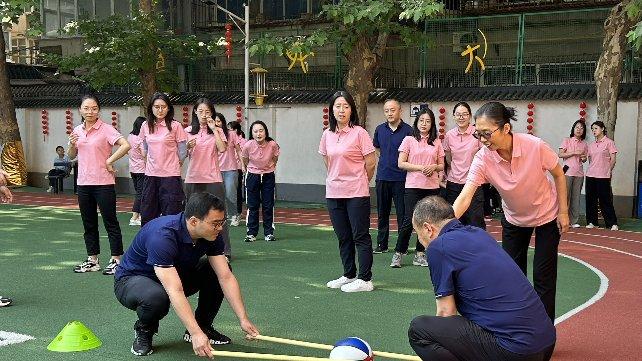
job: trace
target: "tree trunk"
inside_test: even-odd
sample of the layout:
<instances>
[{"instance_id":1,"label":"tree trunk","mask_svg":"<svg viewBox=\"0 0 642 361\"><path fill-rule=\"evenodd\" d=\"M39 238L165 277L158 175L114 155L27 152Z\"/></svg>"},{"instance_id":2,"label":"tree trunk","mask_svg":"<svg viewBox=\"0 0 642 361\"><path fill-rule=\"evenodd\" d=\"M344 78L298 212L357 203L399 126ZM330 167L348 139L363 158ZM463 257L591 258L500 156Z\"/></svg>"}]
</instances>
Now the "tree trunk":
<instances>
[{"instance_id":1,"label":"tree trunk","mask_svg":"<svg viewBox=\"0 0 642 361\"><path fill-rule=\"evenodd\" d=\"M2 165L7 173L9 173L9 182L14 185L24 186L27 182L27 170L15 109L6 60L6 46L4 36L0 36L0 143L3 147L1 158Z\"/></svg>"},{"instance_id":2,"label":"tree trunk","mask_svg":"<svg viewBox=\"0 0 642 361\"><path fill-rule=\"evenodd\" d=\"M360 123L365 128L367 124L367 110L369 94L374 89L373 82L374 73L378 70L384 53L388 37L388 33L380 33L372 50L367 38L362 36L346 56L348 61L348 72L345 84L346 89L354 98Z\"/></svg>"},{"instance_id":3,"label":"tree trunk","mask_svg":"<svg viewBox=\"0 0 642 361\"><path fill-rule=\"evenodd\" d=\"M597 65L594 75L595 76L597 99L597 119L604 122L608 136L613 140L615 135L615 128L617 117L617 104L622 74L623 60L627 50L627 40L626 35L632 26L636 23L635 19L631 19L626 12L626 7L632 0L624 0L613 8L610 12L608 17L605 21L604 26L605 33L603 43L603 49L599 59Z\"/></svg>"},{"instance_id":4,"label":"tree trunk","mask_svg":"<svg viewBox=\"0 0 642 361\"><path fill-rule=\"evenodd\" d=\"M157 90L156 76L154 69L148 70L141 69L139 72L141 81L142 109L143 114L145 113L147 105L151 99L153 95ZM153 8L153 0L140 0L139 4L139 8L141 12L148 14L152 12ZM157 56L157 49L152 45L154 44L149 44L149 54L155 57Z\"/></svg>"}]
</instances>

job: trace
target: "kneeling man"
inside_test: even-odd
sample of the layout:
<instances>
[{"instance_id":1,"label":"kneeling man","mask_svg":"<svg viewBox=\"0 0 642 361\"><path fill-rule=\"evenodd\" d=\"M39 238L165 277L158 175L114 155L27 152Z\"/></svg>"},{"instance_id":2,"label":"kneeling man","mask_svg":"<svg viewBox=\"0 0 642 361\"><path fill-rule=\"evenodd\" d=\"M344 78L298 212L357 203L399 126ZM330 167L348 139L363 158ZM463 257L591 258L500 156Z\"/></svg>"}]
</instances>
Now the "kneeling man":
<instances>
[{"instance_id":1,"label":"kneeling man","mask_svg":"<svg viewBox=\"0 0 642 361\"><path fill-rule=\"evenodd\" d=\"M421 242L425 247L436 300L437 316L419 316L412 321L408 333L411 346L422 360L548 360L555 346L556 331L533 287L515 263L490 235L480 228L462 225L454 216L451 205L439 197L433 196L422 199L414 208L413 225Z\"/></svg>"},{"instance_id":2,"label":"kneeling man","mask_svg":"<svg viewBox=\"0 0 642 361\"><path fill-rule=\"evenodd\" d=\"M224 243L219 235L226 220L223 201L209 193L197 193L190 197L183 212L176 215L164 216L148 222L139 232L122 258L115 275L115 295L122 305L137 312L138 318L134 326L135 336L131 351L135 355L149 355L152 351L152 336L157 332L160 320L169 313L170 302L186 329L183 339L192 344L195 355L211 357L212 345L230 343L230 339L213 329L212 324L225 297L238 318L242 329L252 338L260 333L248 318L243 302L239 285L229 266L224 253ZM186 297L198 293L198 305L194 313Z\"/></svg>"}]
</instances>

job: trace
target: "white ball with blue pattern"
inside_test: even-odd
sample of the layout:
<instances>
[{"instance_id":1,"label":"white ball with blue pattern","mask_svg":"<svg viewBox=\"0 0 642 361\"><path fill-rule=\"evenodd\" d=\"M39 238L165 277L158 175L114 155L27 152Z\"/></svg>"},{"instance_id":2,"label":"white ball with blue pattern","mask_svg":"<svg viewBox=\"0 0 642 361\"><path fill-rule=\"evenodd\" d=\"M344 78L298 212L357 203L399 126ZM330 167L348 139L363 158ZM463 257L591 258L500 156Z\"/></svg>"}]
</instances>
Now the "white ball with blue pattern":
<instances>
[{"instance_id":1,"label":"white ball with blue pattern","mask_svg":"<svg viewBox=\"0 0 642 361\"><path fill-rule=\"evenodd\" d=\"M365 341L356 337L350 337L337 341L329 356L330 359L350 360L369 361L373 361L373 353L369 344Z\"/></svg>"}]
</instances>

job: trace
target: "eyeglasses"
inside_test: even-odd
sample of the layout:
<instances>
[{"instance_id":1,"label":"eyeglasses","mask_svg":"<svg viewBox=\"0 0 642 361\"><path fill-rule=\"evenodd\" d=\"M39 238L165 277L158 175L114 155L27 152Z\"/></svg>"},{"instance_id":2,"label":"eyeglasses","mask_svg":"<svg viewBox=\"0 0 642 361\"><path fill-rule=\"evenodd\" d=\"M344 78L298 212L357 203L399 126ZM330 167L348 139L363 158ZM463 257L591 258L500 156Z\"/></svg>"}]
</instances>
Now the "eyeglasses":
<instances>
[{"instance_id":1,"label":"eyeglasses","mask_svg":"<svg viewBox=\"0 0 642 361\"><path fill-rule=\"evenodd\" d=\"M195 112L200 115L210 115L211 113L211 112L207 110L203 111L204 110L200 110Z\"/></svg>"},{"instance_id":2,"label":"eyeglasses","mask_svg":"<svg viewBox=\"0 0 642 361\"><path fill-rule=\"evenodd\" d=\"M205 222L207 223L212 227L215 229L221 228L222 227L226 224L227 220L225 219L223 219L221 220L209 222Z\"/></svg>"},{"instance_id":3,"label":"eyeglasses","mask_svg":"<svg viewBox=\"0 0 642 361\"><path fill-rule=\"evenodd\" d=\"M486 131L482 132L476 130L472 135L477 139L483 138L487 140L491 138L492 134L501 128L502 127L499 127L494 130L489 132L490 131Z\"/></svg>"},{"instance_id":4,"label":"eyeglasses","mask_svg":"<svg viewBox=\"0 0 642 361\"><path fill-rule=\"evenodd\" d=\"M88 113L96 113L100 110L99 109L98 107L85 107L81 108L83 112Z\"/></svg>"},{"instance_id":5,"label":"eyeglasses","mask_svg":"<svg viewBox=\"0 0 642 361\"><path fill-rule=\"evenodd\" d=\"M454 117L459 118L465 118L470 116L470 113L456 113L455 112Z\"/></svg>"},{"instance_id":6,"label":"eyeglasses","mask_svg":"<svg viewBox=\"0 0 642 361\"><path fill-rule=\"evenodd\" d=\"M152 107L156 110L164 110L168 109L168 106L164 105L155 105Z\"/></svg>"}]
</instances>

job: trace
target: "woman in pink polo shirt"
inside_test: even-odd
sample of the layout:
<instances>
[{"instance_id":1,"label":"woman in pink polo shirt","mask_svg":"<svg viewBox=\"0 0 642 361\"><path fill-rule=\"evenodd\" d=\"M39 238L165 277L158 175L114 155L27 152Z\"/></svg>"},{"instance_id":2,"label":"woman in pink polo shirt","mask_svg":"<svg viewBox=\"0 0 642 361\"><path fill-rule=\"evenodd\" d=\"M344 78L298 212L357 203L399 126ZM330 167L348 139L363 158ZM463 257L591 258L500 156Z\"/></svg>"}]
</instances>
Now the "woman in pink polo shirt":
<instances>
[{"instance_id":1,"label":"woman in pink polo shirt","mask_svg":"<svg viewBox=\"0 0 642 361\"><path fill-rule=\"evenodd\" d=\"M174 109L169 97L163 93L155 93L147 107L148 119L141 127L140 137L143 142L147 157L141 207L141 221L142 225L162 215L179 214L183 209L183 203L185 198L181 182L181 165L187 154L187 136L181 124L173 119Z\"/></svg>"},{"instance_id":2,"label":"woman in pink polo shirt","mask_svg":"<svg viewBox=\"0 0 642 361\"><path fill-rule=\"evenodd\" d=\"M247 141L245 138L245 134L243 131L240 123L236 121L232 121L227 123L228 129L236 134L239 142L239 149L237 149L237 174L236 205L237 217L231 221L231 226L238 226L240 223L240 214L242 214L242 211L244 199L243 176L245 172L245 168L241 158L241 151L240 151Z\"/></svg>"},{"instance_id":3,"label":"woman in pink polo shirt","mask_svg":"<svg viewBox=\"0 0 642 361\"><path fill-rule=\"evenodd\" d=\"M84 95L81 100L79 111L83 119L83 124L76 126L69 138L70 147L68 152L71 159L77 156L78 166L78 182L77 190L79 207L84 229L84 237L88 258L74 268L74 272L79 273L100 271L99 258L100 250L97 206L100 211L110 244L111 258L102 274L113 275L123 252L123 246L121 230L116 214L115 169L113 165L116 161L126 155L130 147L126 139L115 129L109 124L102 122L99 118L100 105L98 99L92 95ZM112 155L113 146L119 147Z\"/></svg>"},{"instance_id":4,"label":"woman in pink polo shirt","mask_svg":"<svg viewBox=\"0 0 642 361\"><path fill-rule=\"evenodd\" d=\"M564 167L566 179L568 198L570 223L572 228L577 228L581 226L578 223L581 191L584 178L583 164L587 159L588 146L585 141L586 133L586 126L583 120L576 120L572 126L570 136L564 139L559 149L559 157L564 160Z\"/></svg>"},{"instance_id":5,"label":"woman in pink polo shirt","mask_svg":"<svg viewBox=\"0 0 642 361\"><path fill-rule=\"evenodd\" d=\"M515 261L522 271L526 274L528 248L533 230L535 231L535 252L533 268L534 287L552 321L555 317L555 302L557 271L557 252L560 239L560 232L567 232L569 225L565 177L556 153L541 139L531 135L520 133L512 133L511 120L515 121L515 110L497 102L491 102L483 105L475 114L475 136L482 141L484 147L477 152L471 165L465 186L453 206L456 216L460 217L468 208L477 188L487 182L494 186L502 197L504 214L502 221L502 247ZM554 180L554 185L547 177L547 172L551 174Z\"/></svg>"},{"instance_id":6,"label":"woman in pink polo shirt","mask_svg":"<svg viewBox=\"0 0 642 361\"><path fill-rule=\"evenodd\" d=\"M246 221L247 225L247 231L245 242L254 242L258 233L259 225L259 208L262 209L264 236L265 241L275 241L273 222L275 187L275 170L280 152L278 144L270 137L267 127L263 121L256 121L251 124L249 140L242 148L242 160L247 170L246 181L247 202L248 212Z\"/></svg>"},{"instance_id":7,"label":"woman in pink polo shirt","mask_svg":"<svg viewBox=\"0 0 642 361\"><path fill-rule=\"evenodd\" d=\"M219 164L219 155L227 149L227 130L217 126L214 118L216 113L214 105L206 98L200 98L194 103L191 125L186 128L188 157L189 161L185 179L185 188L186 200L194 193L208 192L223 200L225 199L225 191ZM224 253L229 259L231 252L228 225L224 223L221 235L225 245Z\"/></svg>"},{"instance_id":8,"label":"woman in pink polo shirt","mask_svg":"<svg viewBox=\"0 0 642 361\"><path fill-rule=\"evenodd\" d=\"M460 102L455 105L453 109L453 115L456 127L446 132L443 142L443 146L446 156L446 160L448 164L448 168L446 180L446 200L452 205L465 185L469 169L475 155L482 145L480 141L472 135L476 129L469 123L472 116L472 112L468 103L464 102ZM469 208L462 216L460 220L463 224L476 226L483 229L487 229L484 219L484 195L483 188L479 187L476 191Z\"/></svg>"},{"instance_id":9,"label":"woman in pink polo shirt","mask_svg":"<svg viewBox=\"0 0 642 361\"><path fill-rule=\"evenodd\" d=\"M413 136L405 136L399 148L398 167L407 171L405 183L404 201L405 207L403 224L400 229L394 255L391 262L390 267L397 268L401 267L402 256L407 253L410 239L413 230L412 221L412 215L416 204L425 197L440 194L440 174L444 169L444 152L441 142L437 137L434 113L429 108L419 112L415 119L413 126ZM415 248L416 252L413 261L413 265L427 267L425 249L417 239Z\"/></svg>"},{"instance_id":10,"label":"woman in pink polo shirt","mask_svg":"<svg viewBox=\"0 0 642 361\"><path fill-rule=\"evenodd\" d=\"M318 151L323 157L327 169L326 188L327 205L331 221L339 242L339 247L343 268L343 275L337 279L326 282L328 288L339 288L345 292L373 291L372 275L371 271L373 260L372 240L369 231L371 210L370 205L369 183L374 173L376 161L374 145L367 131L360 126L355 103L351 95L344 91L338 91L332 97L330 103L329 127L323 132ZM355 263L355 248L358 255L359 267L358 275Z\"/></svg>"},{"instance_id":11,"label":"woman in pink polo shirt","mask_svg":"<svg viewBox=\"0 0 642 361\"><path fill-rule=\"evenodd\" d=\"M241 151L241 140L236 131L229 128L226 122L224 115L220 113L216 113L216 125L226 130L228 137L228 145L225 151L218 154L218 160L220 165L225 187L225 199L227 216L232 226L238 226L240 222L240 213L238 210L237 197L239 174L238 170Z\"/></svg>"},{"instance_id":12,"label":"woman in pink polo shirt","mask_svg":"<svg viewBox=\"0 0 642 361\"><path fill-rule=\"evenodd\" d=\"M601 121L596 121L591 124L591 129L596 141L588 145L588 157L589 165L586 174L586 208L587 228L593 228L598 226L598 203L603 215L606 227L615 230L619 229L617 219L613 205L612 198L611 178L613 169L616 163L616 156L618 151L613 141L606 136L605 124Z\"/></svg>"},{"instance_id":13,"label":"woman in pink polo shirt","mask_svg":"<svg viewBox=\"0 0 642 361\"><path fill-rule=\"evenodd\" d=\"M132 209L132 216L129 223L130 226L141 226L140 211L142 192L145 176L145 155L141 138L139 137L141 125L147 120L143 117L137 117L134 122L132 130L128 136L127 140L131 147L128 153L129 157L129 167L130 175L132 179L135 191L136 192Z\"/></svg>"}]
</instances>

